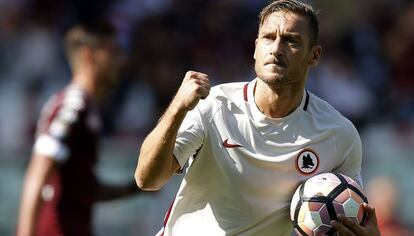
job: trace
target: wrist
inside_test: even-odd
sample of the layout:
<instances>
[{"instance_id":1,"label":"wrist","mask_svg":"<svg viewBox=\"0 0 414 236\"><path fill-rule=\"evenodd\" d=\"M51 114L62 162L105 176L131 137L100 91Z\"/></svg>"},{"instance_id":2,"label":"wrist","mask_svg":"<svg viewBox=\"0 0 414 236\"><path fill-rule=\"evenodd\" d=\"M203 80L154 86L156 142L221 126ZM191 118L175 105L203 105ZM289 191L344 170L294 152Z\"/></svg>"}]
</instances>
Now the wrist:
<instances>
[{"instance_id":1,"label":"wrist","mask_svg":"<svg viewBox=\"0 0 414 236\"><path fill-rule=\"evenodd\" d=\"M181 104L177 101L174 98L173 100L170 104L167 110L168 115L175 117L178 117L185 116L188 111L189 111L185 106Z\"/></svg>"}]
</instances>

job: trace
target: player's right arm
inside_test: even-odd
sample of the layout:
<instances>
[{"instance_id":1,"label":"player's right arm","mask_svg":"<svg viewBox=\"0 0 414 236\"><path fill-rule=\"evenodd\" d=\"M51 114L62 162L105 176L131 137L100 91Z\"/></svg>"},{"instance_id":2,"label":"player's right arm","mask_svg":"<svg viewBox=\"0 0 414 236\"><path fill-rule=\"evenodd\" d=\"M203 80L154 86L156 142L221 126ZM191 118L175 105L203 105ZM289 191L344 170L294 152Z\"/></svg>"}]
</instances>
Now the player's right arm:
<instances>
[{"instance_id":1,"label":"player's right arm","mask_svg":"<svg viewBox=\"0 0 414 236\"><path fill-rule=\"evenodd\" d=\"M135 179L138 186L144 190L157 190L166 184L173 174L180 169L180 165L173 155L173 151L177 133L188 111L192 110L196 106L200 99L203 99L208 96L210 89L210 83L207 75L199 72L189 71L186 74L181 85L172 101L156 126L144 141L141 147L137 167L135 173Z\"/></svg>"},{"instance_id":2,"label":"player's right arm","mask_svg":"<svg viewBox=\"0 0 414 236\"><path fill-rule=\"evenodd\" d=\"M35 235L36 225L38 220L39 210L42 203L41 192L42 194L42 189L46 182L48 177L53 170L56 166L56 161L49 157L42 155L34 153L28 167L24 181L23 190L20 206L18 222L17 229L17 236L28 236Z\"/></svg>"}]
</instances>

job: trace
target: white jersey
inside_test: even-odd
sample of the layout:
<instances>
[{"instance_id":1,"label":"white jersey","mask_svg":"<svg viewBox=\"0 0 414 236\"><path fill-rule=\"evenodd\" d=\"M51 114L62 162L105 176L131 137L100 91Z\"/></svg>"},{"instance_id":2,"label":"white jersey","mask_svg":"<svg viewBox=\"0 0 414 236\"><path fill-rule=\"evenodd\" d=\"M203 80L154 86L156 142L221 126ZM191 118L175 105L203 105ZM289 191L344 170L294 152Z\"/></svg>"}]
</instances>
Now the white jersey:
<instances>
[{"instance_id":1,"label":"white jersey","mask_svg":"<svg viewBox=\"0 0 414 236\"><path fill-rule=\"evenodd\" d=\"M293 228L289 215L290 201L297 186L311 176L325 172L339 172L359 180L361 168L361 143L358 132L353 125L330 105L306 90L300 104L295 111L283 118L276 119L268 118L259 110L254 101L254 89L257 79L249 83L230 83L213 87L207 99L201 101L194 110L190 111L185 118L178 133L174 150L174 154L182 168L189 163L185 176L170 210L166 216L163 235L191 236L198 235L253 235L257 236L280 235L290 235Z\"/></svg>"}]
</instances>

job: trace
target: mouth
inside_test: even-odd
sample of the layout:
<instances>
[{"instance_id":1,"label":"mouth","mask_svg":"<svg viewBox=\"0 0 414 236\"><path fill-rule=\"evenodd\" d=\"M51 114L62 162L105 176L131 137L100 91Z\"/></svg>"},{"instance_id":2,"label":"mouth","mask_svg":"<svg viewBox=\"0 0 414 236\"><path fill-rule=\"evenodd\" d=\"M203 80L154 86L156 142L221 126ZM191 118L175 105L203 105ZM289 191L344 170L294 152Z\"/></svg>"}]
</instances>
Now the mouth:
<instances>
[{"instance_id":1,"label":"mouth","mask_svg":"<svg viewBox=\"0 0 414 236\"><path fill-rule=\"evenodd\" d=\"M285 70L287 68L285 64L277 63L267 63L265 66L272 70L279 71Z\"/></svg>"},{"instance_id":2,"label":"mouth","mask_svg":"<svg viewBox=\"0 0 414 236\"><path fill-rule=\"evenodd\" d=\"M269 61L264 64L267 65L274 65L281 68L285 68L287 67L287 63L283 61L279 60L271 60L273 61Z\"/></svg>"}]
</instances>

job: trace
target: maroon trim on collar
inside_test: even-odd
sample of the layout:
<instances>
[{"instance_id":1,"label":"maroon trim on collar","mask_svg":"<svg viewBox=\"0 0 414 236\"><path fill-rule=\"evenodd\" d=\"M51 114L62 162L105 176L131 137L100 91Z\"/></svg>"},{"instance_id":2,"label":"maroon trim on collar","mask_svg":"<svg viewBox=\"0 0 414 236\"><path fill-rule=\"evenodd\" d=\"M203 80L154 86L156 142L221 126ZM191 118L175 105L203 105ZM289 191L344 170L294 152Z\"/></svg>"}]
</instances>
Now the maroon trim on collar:
<instances>
[{"instance_id":1,"label":"maroon trim on collar","mask_svg":"<svg viewBox=\"0 0 414 236\"><path fill-rule=\"evenodd\" d=\"M248 84L247 82L244 86L243 91L243 96L245 101L248 102Z\"/></svg>"}]
</instances>

